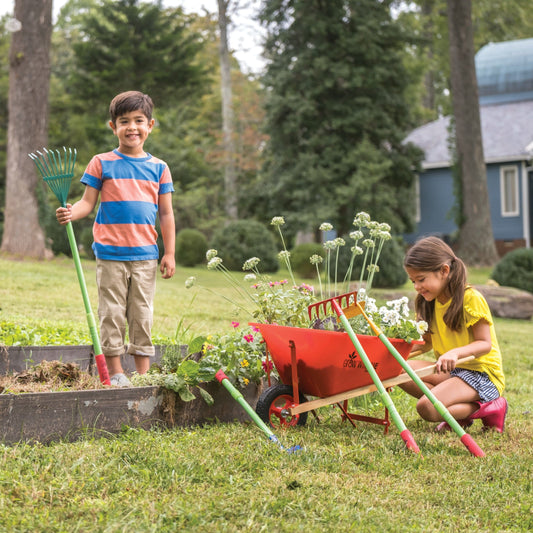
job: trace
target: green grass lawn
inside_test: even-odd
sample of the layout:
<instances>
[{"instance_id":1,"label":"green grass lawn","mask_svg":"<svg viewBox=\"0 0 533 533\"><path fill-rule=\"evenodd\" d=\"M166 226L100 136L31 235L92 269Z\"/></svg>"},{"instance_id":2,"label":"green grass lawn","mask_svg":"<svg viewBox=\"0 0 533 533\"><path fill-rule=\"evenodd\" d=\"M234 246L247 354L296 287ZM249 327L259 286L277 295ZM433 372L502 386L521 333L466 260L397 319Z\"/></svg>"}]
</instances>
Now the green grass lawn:
<instances>
[{"instance_id":1,"label":"green grass lawn","mask_svg":"<svg viewBox=\"0 0 533 533\"><path fill-rule=\"evenodd\" d=\"M533 322L496 319L496 327L504 356L509 410L505 433L483 432L478 420L469 432L487 455L483 458L472 458L454 433L441 435L415 414L414 400L396 388L391 396L422 452L423 457L408 451L393 424L387 436L378 425L358 423L356 428L341 420L335 407L321 408L318 421L311 415L306 426L275 432L284 446L302 445L300 453L290 455L271 443L254 424L216 424L151 432L126 427L120 435L69 443L0 445L0 532L121 532L226 531L327 532L364 531L375 532L529 531L533 529L533 361L528 344L533 335ZM0 257L0 319L54 328L66 324L85 329L85 314L72 261L62 258L49 262L15 261ZM231 320L248 321L248 317L219 296L232 297L221 275L204 269L180 269L174 280L159 280L155 306L154 334L174 338L229 329ZM383 415L378 396L366 395L351 406L368 414ZM94 312L97 304L94 282L94 263L83 262ZM184 281L193 274L206 289L184 289ZM471 282L482 283L490 273L472 271ZM396 292L413 295L408 283Z\"/></svg>"}]
</instances>

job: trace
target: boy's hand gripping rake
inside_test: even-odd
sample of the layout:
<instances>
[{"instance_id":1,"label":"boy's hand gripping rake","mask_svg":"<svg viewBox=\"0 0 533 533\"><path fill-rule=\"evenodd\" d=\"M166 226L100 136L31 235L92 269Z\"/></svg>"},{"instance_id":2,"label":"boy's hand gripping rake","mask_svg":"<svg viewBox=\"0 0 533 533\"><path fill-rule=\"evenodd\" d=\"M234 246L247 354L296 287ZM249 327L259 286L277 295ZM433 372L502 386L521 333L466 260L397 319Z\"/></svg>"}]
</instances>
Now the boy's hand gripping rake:
<instances>
[{"instance_id":1,"label":"boy's hand gripping rake","mask_svg":"<svg viewBox=\"0 0 533 533\"><path fill-rule=\"evenodd\" d=\"M257 414L244 398L242 394L234 387L221 368L214 377L227 389L230 394L243 408L261 430L268 436L269 440L277 444L281 450L285 450L290 454L302 449L299 445L294 446L288 449L284 448L271 430Z\"/></svg>"},{"instance_id":2,"label":"boy's hand gripping rake","mask_svg":"<svg viewBox=\"0 0 533 533\"><path fill-rule=\"evenodd\" d=\"M345 330L348 334L356 349L377 390L386 409L390 412L391 416L405 443L407 448L416 453L420 451L412 435L405 425L398 412L390 396L381 381L355 333L343 311L342 305L348 306L351 298L355 300L357 296L357 292L351 292L310 305L308 310L310 320L314 312L318 318L321 309L324 315L325 315L329 306L336 313Z\"/></svg>"},{"instance_id":3,"label":"boy's hand gripping rake","mask_svg":"<svg viewBox=\"0 0 533 533\"><path fill-rule=\"evenodd\" d=\"M455 432L459 436L461 441L472 454L477 457L483 457L485 454L470 435L466 433L460 425L449 412L445 406L437 399L431 391L400 354L380 329L365 312L362 302L357 302L357 293L355 293L352 304L348 305L344 310L347 316L355 316L359 314L363 315L372 330L402 367L433 405L437 411Z\"/></svg>"},{"instance_id":4,"label":"boy's hand gripping rake","mask_svg":"<svg viewBox=\"0 0 533 533\"><path fill-rule=\"evenodd\" d=\"M39 172L60 203L62 207L66 207L69 190L74 173L74 167L77 153L75 149L70 149L63 148L64 152L63 157L58 149L54 151L43 148L44 154L39 151L28 155L34 162ZM110 385L110 380L105 358L102 352L94 316L92 312L73 228L70 220L66 227L69 242L73 257L85 307L87 319L93 344L98 372L100 380L103 384Z\"/></svg>"}]
</instances>

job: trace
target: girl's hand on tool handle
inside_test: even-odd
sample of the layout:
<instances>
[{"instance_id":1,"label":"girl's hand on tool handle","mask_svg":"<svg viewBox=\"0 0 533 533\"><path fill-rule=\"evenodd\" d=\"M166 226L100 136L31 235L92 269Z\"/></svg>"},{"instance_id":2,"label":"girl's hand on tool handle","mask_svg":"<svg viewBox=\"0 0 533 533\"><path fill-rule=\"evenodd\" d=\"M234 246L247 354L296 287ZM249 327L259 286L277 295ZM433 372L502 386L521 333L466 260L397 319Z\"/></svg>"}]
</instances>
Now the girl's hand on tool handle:
<instances>
[{"instance_id":1,"label":"girl's hand on tool handle","mask_svg":"<svg viewBox=\"0 0 533 533\"><path fill-rule=\"evenodd\" d=\"M61 225L65 225L72 220L72 205L68 203L66 207L60 207L56 209L56 217L58 221Z\"/></svg>"},{"instance_id":2,"label":"girl's hand on tool handle","mask_svg":"<svg viewBox=\"0 0 533 533\"><path fill-rule=\"evenodd\" d=\"M442 373L448 373L455 369L456 365L459 355L456 349L453 349L440 356L435 365L435 370L437 374Z\"/></svg>"}]
</instances>

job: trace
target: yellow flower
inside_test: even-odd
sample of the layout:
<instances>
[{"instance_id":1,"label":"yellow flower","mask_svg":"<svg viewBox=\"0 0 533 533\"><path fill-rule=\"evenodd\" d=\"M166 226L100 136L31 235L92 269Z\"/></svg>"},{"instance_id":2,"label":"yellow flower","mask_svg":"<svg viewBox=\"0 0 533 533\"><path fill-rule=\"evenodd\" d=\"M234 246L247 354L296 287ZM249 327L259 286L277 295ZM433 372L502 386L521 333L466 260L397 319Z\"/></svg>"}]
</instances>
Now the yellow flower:
<instances>
[{"instance_id":1,"label":"yellow flower","mask_svg":"<svg viewBox=\"0 0 533 533\"><path fill-rule=\"evenodd\" d=\"M247 367L249 366L249 362L245 359L244 358L241 362L241 367Z\"/></svg>"},{"instance_id":2,"label":"yellow flower","mask_svg":"<svg viewBox=\"0 0 533 533\"><path fill-rule=\"evenodd\" d=\"M243 378L243 382L246 387L249 383L249 379L245 378Z\"/></svg>"}]
</instances>

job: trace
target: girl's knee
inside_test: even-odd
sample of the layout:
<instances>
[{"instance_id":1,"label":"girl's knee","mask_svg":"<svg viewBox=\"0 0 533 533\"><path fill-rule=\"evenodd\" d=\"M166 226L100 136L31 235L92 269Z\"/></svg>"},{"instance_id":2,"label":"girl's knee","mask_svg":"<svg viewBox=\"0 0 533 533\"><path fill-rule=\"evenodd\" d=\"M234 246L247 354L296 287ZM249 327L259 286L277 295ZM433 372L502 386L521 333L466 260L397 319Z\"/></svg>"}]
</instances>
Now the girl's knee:
<instances>
[{"instance_id":1,"label":"girl's knee","mask_svg":"<svg viewBox=\"0 0 533 533\"><path fill-rule=\"evenodd\" d=\"M441 417L435 408L429 400L424 396L418 400L416 407L418 413L424 420L429 421L436 422L441 420Z\"/></svg>"}]
</instances>

